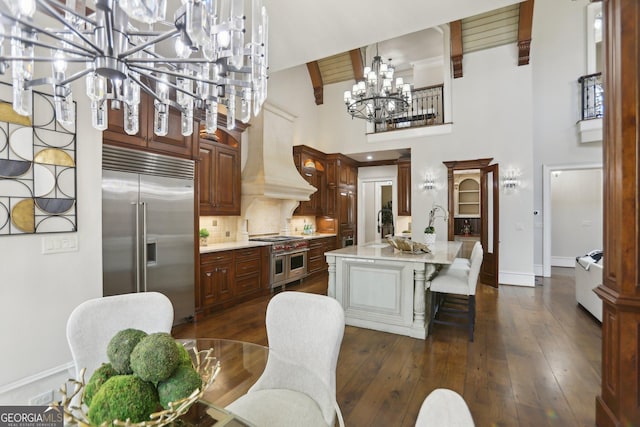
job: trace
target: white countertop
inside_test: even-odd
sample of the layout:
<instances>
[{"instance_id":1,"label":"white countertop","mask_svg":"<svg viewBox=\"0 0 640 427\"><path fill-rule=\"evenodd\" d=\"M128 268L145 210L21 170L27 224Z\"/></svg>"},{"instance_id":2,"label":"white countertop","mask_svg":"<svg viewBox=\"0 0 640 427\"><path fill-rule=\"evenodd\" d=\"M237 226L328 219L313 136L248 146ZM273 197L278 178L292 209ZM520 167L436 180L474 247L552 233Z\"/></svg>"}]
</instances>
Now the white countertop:
<instances>
[{"instance_id":1,"label":"white countertop","mask_svg":"<svg viewBox=\"0 0 640 427\"><path fill-rule=\"evenodd\" d=\"M269 242L255 241L237 241L235 242L211 243L206 246L199 246L200 254L230 250L247 248L251 247L268 246L273 244ZM301 237L306 240L329 237L335 237L337 234L323 233L315 233L310 235L291 235L297 237Z\"/></svg>"},{"instance_id":2,"label":"white countertop","mask_svg":"<svg viewBox=\"0 0 640 427\"><path fill-rule=\"evenodd\" d=\"M339 257L348 257L397 261L401 261L420 262L438 264L451 264L459 252L463 242L448 241L444 242L436 242L434 249L429 253L414 254L402 252L393 248L390 244L382 242L374 242L361 245L347 247L327 252L324 254Z\"/></svg>"}]
</instances>

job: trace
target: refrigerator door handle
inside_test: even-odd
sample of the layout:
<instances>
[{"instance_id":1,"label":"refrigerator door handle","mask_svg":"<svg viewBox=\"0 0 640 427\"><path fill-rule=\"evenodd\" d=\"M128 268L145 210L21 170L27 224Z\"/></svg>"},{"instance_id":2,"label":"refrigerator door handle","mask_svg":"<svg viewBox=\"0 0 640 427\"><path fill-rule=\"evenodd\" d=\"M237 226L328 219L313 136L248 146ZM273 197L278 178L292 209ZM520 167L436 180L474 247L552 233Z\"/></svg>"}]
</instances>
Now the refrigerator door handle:
<instances>
[{"instance_id":1,"label":"refrigerator door handle","mask_svg":"<svg viewBox=\"0 0 640 427\"><path fill-rule=\"evenodd\" d=\"M143 263L141 264L142 276L142 288L144 292L147 292L147 261L148 257L147 244L147 202L140 202L140 205L142 205L142 241Z\"/></svg>"},{"instance_id":2,"label":"refrigerator door handle","mask_svg":"<svg viewBox=\"0 0 640 427\"><path fill-rule=\"evenodd\" d=\"M135 206L135 268L135 280L136 292L140 292L140 260L140 241L139 237L140 233L139 227L140 223L139 212L139 206L137 202L130 203Z\"/></svg>"}]
</instances>

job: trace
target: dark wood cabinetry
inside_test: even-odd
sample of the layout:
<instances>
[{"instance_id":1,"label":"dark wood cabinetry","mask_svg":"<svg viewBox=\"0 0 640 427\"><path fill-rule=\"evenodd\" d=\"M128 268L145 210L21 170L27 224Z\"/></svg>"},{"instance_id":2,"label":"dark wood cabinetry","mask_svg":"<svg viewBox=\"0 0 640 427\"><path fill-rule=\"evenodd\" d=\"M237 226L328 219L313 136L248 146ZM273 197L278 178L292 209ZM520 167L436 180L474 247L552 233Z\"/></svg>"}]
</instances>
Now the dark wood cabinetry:
<instances>
[{"instance_id":1,"label":"dark wood cabinetry","mask_svg":"<svg viewBox=\"0 0 640 427\"><path fill-rule=\"evenodd\" d=\"M325 211L325 214L336 218L338 225L336 240L336 246L341 247L350 242L355 243L357 239L357 184L358 166L355 161L341 154L328 154L326 161L327 199Z\"/></svg>"},{"instance_id":2,"label":"dark wood cabinetry","mask_svg":"<svg viewBox=\"0 0 640 427\"><path fill-rule=\"evenodd\" d=\"M196 303L197 319L218 309L231 306L259 295L269 293L269 247L253 247L240 249L200 254L200 280Z\"/></svg>"},{"instance_id":3,"label":"dark wood cabinetry","mask_svg":"<svg viewBox=\"0 0 640 427\"><path fill-rule=\"evenodd\" d=\"M302 177L311 185L317 189L316 193L310 194L310 201L301 201L299 205L294 212L294 215L306 215L319 216L325 214L324 210L324 206L326 198L326 186L324 154L316 150L306 146L293 146L293 152L294 164Z\"/></svg>"},{"instance_id":4,"label":"dark wood cabinetry","mask_svg":"<svg viewBox=\"0 0 640 427\"><path fill-rule=\"evenodd\" d=\"M216 134L217 139L206 139L200 136L199 147L199 157L198 178L200 209L200 215L240 215L241 179L240 144L230 135L219 130Z\"/></svg>"},{"instance_id":5,"label":"dark wood cabinetry","mask_svg":"<svg viewBox=\"0 0 640 427\"><path fill-rule=\"evenodd\" d=\"M322 238L312 239L309 241L308 264L308 275L327 271L328 267L324 253L328 251L336 249L336 241L334 237L326 237Z\"/></svg>"},{"instance_id":6,"label":"dark wood cabinetry","mask_svg":"<svg viewBox=\"0 0 640 427\"><path fill-rule=\"evenodd\" d=\"M134 135L128 135L124 129L124 109L116 110L108 109L108 127L103 133L103 139L104 143L146 150L174 156L189 158L197 158L196 142L198 127L194 123L194 134L185 137L181 133L181 113L173 108L169 108L169 115L168 134L164 136L155 135L153 130L154 116L154 108L153 99L145 93L141 93L141 101L139 105L139 132Z\"/></svg>"},{"instance_id":7,"label":"dark wood cabinetry","mask_svg":"<svg viewBox=\"0 0 640 427\"><path fill-rule=\"evenodd\" d=\"M406 159L402 158L398 160L397 167L398 178L397 183L398 188L397 195L398 204L397 211L398 216L411 216L411 162L410 158Z\"/></svg>"}]
</instances>

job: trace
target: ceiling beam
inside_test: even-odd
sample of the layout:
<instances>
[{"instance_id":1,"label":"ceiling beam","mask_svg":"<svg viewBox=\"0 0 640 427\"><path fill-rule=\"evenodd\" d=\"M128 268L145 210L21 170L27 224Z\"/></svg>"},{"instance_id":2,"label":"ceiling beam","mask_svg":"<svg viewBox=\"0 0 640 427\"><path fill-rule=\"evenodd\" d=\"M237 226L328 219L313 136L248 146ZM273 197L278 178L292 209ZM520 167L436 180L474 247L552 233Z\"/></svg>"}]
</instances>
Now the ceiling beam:
<instances>
[{"instance_id":1,"label":"ceiling beam","mask_svg":"<svg viewBox=\"0 0 640 427\"><path fill-rule=\"evenodd\" d=\"M462 65L463 53L462 30L462 24L461 20L457 20L449 23L450 28L451 48L451 60L453 71L453 77L458 78L463 77L463 70Z\"/></svg>"},{"instance_id":2,"label":"ceiling beam","mask_svg":"<svg viewBox=\"0 0 640 427\"><path fill-rule=\"evenodd\" d=\"M323 81L318 62L316 60L311 62L307 63L307 67L311 80L313 88L315 100L316 105L323 105Z\"/></svg>"},{"instance_id":3,"label":"ceiling beam","mask_svg":"<svg viewBox=\"0 0 640 427\"><path fill-rule=\"evenodd\" d=\"M519 14L518 39L518 66L529 64L530 56L530 47L532 31L533 12L534 6L534 0L527 0L520 3Z\"/></svg>"},{"instance_id":4,"label":"ceiling beam","mask_svg":"<svg viewBox=\"0 0 640 427\"><path fill-rule=\"evenodd\" d=\"M364 70L364 66L361 51L359 47L358 49L350 50L349 52L351 59L354 77L356 82L358 82L364 79L364 75L363 74Z\"/></svg>"}]
</instances>

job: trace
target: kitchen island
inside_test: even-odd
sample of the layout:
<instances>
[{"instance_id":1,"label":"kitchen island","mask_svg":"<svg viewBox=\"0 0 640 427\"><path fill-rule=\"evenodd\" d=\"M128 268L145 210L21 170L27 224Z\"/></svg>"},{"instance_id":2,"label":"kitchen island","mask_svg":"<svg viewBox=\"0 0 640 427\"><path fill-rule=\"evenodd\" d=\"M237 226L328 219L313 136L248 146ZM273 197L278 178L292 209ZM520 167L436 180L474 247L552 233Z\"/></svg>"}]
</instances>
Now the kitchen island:
<instances>
[{"instance_id":1,"label":"kitchen island","mask_svg":"<svg viewBox=\"0 0 640 427\"><path fill-rule=\"evenodd\" d=\"M328 295L337 299L345 309L345 321L347 325L361 327L423 339L427 337L430 315L427 309L430 296L428 290L428 282L441 265L451 264L459 252L462 242L437 242L430 253L415 254L400 252L385 242L375 242L362 245L347 247L325 253L329 267Z\"/></svg>"}]
</instances>

